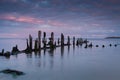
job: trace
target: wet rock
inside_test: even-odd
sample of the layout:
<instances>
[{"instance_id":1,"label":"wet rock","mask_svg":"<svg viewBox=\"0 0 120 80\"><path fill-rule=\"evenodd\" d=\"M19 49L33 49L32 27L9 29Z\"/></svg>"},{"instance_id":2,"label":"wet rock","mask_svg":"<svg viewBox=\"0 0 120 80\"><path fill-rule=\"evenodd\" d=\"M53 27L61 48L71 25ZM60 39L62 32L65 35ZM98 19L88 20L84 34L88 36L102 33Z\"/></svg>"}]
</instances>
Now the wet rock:
<instances>
[{"instance_id":1,"label":"wet rock","mask_svg":"<svg viewBox=\"0 0 120 80\"><path fill-rule=\"evenodd\" d=\"M12 74L13 75L14 74L18 76L26 74L21 71L13 70L9 69L5 69L5 70L0 71L2 73L8 74Z\"/></svg>"}]
</instances>

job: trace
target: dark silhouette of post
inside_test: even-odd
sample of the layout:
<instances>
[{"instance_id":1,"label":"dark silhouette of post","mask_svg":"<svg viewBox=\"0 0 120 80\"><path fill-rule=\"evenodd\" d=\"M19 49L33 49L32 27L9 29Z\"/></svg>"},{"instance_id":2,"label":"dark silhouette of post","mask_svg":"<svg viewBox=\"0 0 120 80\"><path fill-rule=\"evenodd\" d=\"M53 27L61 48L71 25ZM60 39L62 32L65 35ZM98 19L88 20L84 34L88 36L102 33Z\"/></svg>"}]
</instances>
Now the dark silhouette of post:
<instances>
[{"instance_id":1,"label":"dark silhouette of post","mask_svg":"<svg viewBox=\"0 0 120 80\"><path fill-rule=\"evenodd\" d=\"M32 37L33 36L29 35L29 42L30 50L32 50Z\"/></svg>"},{"instance_id":2,"label":"dark silhouette of post","mask_svg":"<svg viewBox=\"0 0 120 80\"><path fill-rule=\"evenodd\" d=\"M54 43L54 33L52 31L51 36L51 40L53 46Z\"/></svg>"},{"instance_id":3,"label":"dark silhouette of post","mask_svg":"<svg viewBox=\"0 0 120 80\"><path fill-rule=\"evenodd\" d=\"M55 33L51 32L51 37L49 39L48 45L49 45L52 50L55 46L54 39L54 34Z\"/></svg>"},{"instance_id":4,"label":"dark silhouette of post","mask_svg":"<svg viewBox=\"0 0 120 80\"><path fill-rule=\"evenodd\" d=\"M2 54L4 54L4 49L2 49Z\"/></svg>"},{"instance_id":5,"label":"dark silhouette of post","mask_svg":"<svg viewBox=\"0 0 120 80\"><path fill-rule=\"evenodd\" d=\"M64 36L62 32L61 35L61 46L64 46Z\"/></svg>"},{"instance_id":6,"label":"dark silhouette of post","mask_svg":"<svg viewBox=\"0 0 120 80\"><path fill-rule=\"evenodd\" d=\"M46 32L44 32L43 35L43 41L42 39L43 44L43 48L46 48L46 42L47 44L46 36Z\"/></svg>"},{"instance_id":7,"label":"dark silhouette of post","mask_svg":"<svg viewBox=\"0 0 120 80\"><path fill-rule=\"evenodd\" d=\"M73 37L73 47L75 44L75 37Z\"/></svg>"},{"instance_id":8,"label":"dark silhouette of post","mask_svg":"<svg viewBox=\"0 0 120 80\"><path fill-rule=\"evenodd\" d=\"M26 39L27 47L26 49L29 49L29 46L28 39Z\"/></svg>"},{"instance_id":9,"label":"dark silhouette of post","mask_svg":"<svg viewBox=\"0 0 120 80\"><path fill-rule=\"evenodd\" d=\"M116 47L117 47L117 44L113 45Z\"/></svg>"},{"instance_id":10,"label":"dark silhouette of post","mask_svg":"<svg viewBox=\"0 0 120 80\"><path fill-rule=\"evenodd\" d=\"M38 48L40 51L41 47L41 31L38 31Z\"/></svg>"},{"instance_id":11,"label":"dark silhouette of post","mask_svg":"<svg viewBox=\"0 0 120 80\"><path fill-rule=\"evenodd\" d=\"M106 45L102 45L103 49L105 46Z\"/></svg>"},{"instance_id":12,"label":"dark silhouette of post","mask_svg":"<svg viewBox=\"0 0 120 80\"><path fill-rule=\"evenodd\" d=\"M38 41L38 39L35 40L34 51L37 51L38 49L38 44L39 46Z\"/></svg>"},{"instance_id":13,"label":"dark silhouette of post","mask_svg":"<svg viewBox=\"0 0 120 80\"><path fill-rule=\"evenodd\" d=\"M18 46L16 44L16 46L12 48L12 54L13 54L17 52L19 52Z\"/></svg>"},{"instance_id":14,"label":"dark silhouette of post","mask_svg":"<svg viewBox=\"0 0 120 80\"><path fill-rule=\"evenodd\" d=\"M70 45L70 37L68 36L67 46L68 45Z\"/></svg>"}]
</instances>

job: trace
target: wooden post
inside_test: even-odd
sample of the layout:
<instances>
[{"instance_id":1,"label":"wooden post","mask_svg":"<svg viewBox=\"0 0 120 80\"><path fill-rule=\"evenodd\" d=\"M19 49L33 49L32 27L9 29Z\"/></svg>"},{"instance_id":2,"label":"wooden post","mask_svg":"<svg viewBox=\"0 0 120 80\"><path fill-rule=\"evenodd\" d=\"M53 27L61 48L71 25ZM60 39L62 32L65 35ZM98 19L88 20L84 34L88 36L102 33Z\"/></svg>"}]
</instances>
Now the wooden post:
<instances>
[{"instance_id":1,"label":"wooden post","mask_svg":"<svg viewBox=\"0 0 120 80\"><path fill-rule=\"evenodd\" d=\"M53 46L54 43L54 33L52 31L51 36L51 40Z\"/></svg>"},{"instance_id":2,"label":"wooden post","mask_svg":"<svg viewBox=\"0 0 120 80\"><path fill-rule=\"evenodd\" d=\"M61 35L61 46L64 46L64 36L62 32Z\"/></svg>"},{"instance_id":3,"label":"wooden post","mask_svg":"<svg viewBox=\"0 0 120 80\"><path fill-rule=\"evenodd\" d=\"M38 47L39 43L38 45L38 39L35 40L34 50L37 51Z\"/></svg>"},{"instance_id":4,"label":"wooden post","mask_svg":"<svg viewBox=\"0 0 120 80\"><path fill-rule=\"evenodd\" d=\"M29 40L30 50L32 50L32 37L33 36L29 35Z\"/></svg>"},{"instance_id":5,"label":"wooden post","mask_svg":"<svg viewBox=\"0 0 120 80\"><path fill-rule=\"evenodd\" d=\"M29 49L29 46L28 39L26 39L27 47L26 49Z\"/></svg>"},{"instance_id":6,"label":"wooden post","mask_svg":"<svg viewBox=\"0 0 120 80\"><path fill-rule=\"evenodd\" d=\"M38 31L38 48L40 51L41 47L41 31Z\"/></svg>"},{"instance_id":7,"label":"wooden post","mask_svg":"<svg viewBox=\"0 0 120 80\"><path fill-rule=\"evenodd\" d=\"M12 53L20 52L19 51L17 44L16 46L12 48Z\"/></svg>"},{"instance_id":8,"label":"wooden post","mask_svg":"<svg viewBox=\"0 0 120 80\"><path fill-rule=\"evenodd\" d=\"M46 48L46 42L47 44L46 36L46 32L44 32L43 35L43 41L42 39L43 44L43 48Z\"/></svg>"},{"instance_id":9,"label":"wooden post","mask_svg":"<svg viewBox=\"0 0 120 80\"><path fill-rule=\"evenodd\" d=\"M68 45L70 45L70 37L68 36L67 46Z\"/></svg>"},{"instance_id":10,"label":"wooden post","mask_svg":"<svg viewBox=\"0 0 120 80\"><path fill-rule=\"evenodd\" d=\"M4 49L2 49L2 54L4 54Z\"/></svg>"},{"instance_id":11,"label":"wooden post","mask_svg":"<svg viewBox=\"0 0 120 80\"><path fill-rule=\"evenodd\" d=\"M75 37L73 37L73 45L75 45Z\"/></svg>"}]
</instances>

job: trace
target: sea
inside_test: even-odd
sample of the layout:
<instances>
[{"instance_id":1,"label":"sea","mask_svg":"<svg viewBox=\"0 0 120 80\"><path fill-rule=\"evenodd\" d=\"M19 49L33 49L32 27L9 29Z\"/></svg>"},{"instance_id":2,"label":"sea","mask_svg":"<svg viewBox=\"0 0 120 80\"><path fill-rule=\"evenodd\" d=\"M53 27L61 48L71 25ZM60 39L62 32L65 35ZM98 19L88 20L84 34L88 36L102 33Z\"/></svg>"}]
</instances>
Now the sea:
<instances>
[{"instance_id":1,"label":"sea","mask_svg":"<svg viewBox=\"0 0 120 80\"><path fill-rule=\"evenodd\" d=\"M6 69L11 69L21 71L25 73L24 75L19 76L12 74L5 74L0 72L0 80L120 80L120 39L107 39L101 38L103 39L88 39L91 43L92 41L93 47L91 48L84 48L85 45L79 46L72 46L74 45L68 46L64 46L63 48L59 47L54 50L47 49L45 50L41 50L41 51L36 53L32 52L31 54L21 53L17 55L11 55L10 58L5 58L7 57L0 56L0 71ZM3 48L6 51L11 51L13 46L19 45L18 46L18 47L21 51L22 50L26 48L26 39L8 38L0 38L0 52L1 52ZM103 44L106 47L102 47ZM112 44L112 46L108 46L111 44ZM97 48L96 45L99 45ZM117 44L117 46L114 45Z\"/></svg>"}]
</instances>

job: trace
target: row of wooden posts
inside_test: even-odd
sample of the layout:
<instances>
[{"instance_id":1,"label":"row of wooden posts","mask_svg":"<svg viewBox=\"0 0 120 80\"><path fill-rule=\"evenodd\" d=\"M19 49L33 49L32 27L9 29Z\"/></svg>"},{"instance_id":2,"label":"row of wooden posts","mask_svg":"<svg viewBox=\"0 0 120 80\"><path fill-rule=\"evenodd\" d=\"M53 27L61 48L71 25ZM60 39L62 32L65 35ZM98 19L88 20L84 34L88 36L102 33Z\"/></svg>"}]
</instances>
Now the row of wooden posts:
<instances>
[{"instance_id":1,"label":"row of wooden posts","mask_svg":"<svg viewBox=\"0 0 120 80\"><path fill-rule=\"evenodd\" d=\"M54 36L54 32L51 32L51 35L48 41L46 37L46 32L43 32L43 38L42 36L42 32L40 31L38 31L38 36L34 41L33 38L30 34L29 37L30 38L26 39L26 45L27 45L26 49L20 51L20 49L19 51L17 44L16 46L12 48L12 52L6 51L8 52L4 52L4 49L2 49L2 53L1 51L0 56L9 56L13 54L13 55L16 54L23 52L27 53L31 53L33 51L39 51L43 49L46 50L44 49L49 49L53 50L57 47L71 46L69 45L71 45L70 36L67 37L67 41L65 44L65 38L63 33L61 33L61 38L58 38L57 41L55 41ZM79 46L82 46L82 44L86 44L85 45L84 49L85 48L91 47L92 49L93 45L92 43L88 44L89 41L87 39L83 40L82 38L78 38L77 41L74 36L73 38L72 45L75 46L76 45L77 46L81 45ZM115 44L115 46L116 48L117 44ZM101 47L105 47L105 45L104 45ZM96 47L99 47L97 44ZM109 45L112 46L112 44ZM33 44L34 42L34 46Z\"/></svg>"},{"instance_id":2,"label":"row of wooden posts","mask_svg":"<svg viewBox=\"0 0 120 80\"><path fill-rule=\"evenodd\" d=\"M28 39L26 39L27 49L26 47L25 51L29 51L27 52L32 51L38 51L42 49L47 49L48 48L53 49L60 46L63 47L61 46L69 45L67 46L71 45L70 41L70 37L68 35L67 39L67 43L65 43L65 39L63 33L61 33L61 41L59 37L57 41L55 41L54 36L54 32L51 32L51 35L48 42L47 43L46 32L43 32L43 37L42 39L42 34L41 36L42 32L40 31L38 31L38 38L36 38L34 44L34 49L33 46L33 39L31 35L30 34ZM73 37L73 45L75 45L75 37ZM42 45L43 43L43 47Z\"/></svg>"},{"instance_id":3,"label":"row of wooden posts","mask_svg":"<svg viewBox=\"0 0 120 80\"><path fill-rule=\"evenodd\" d=\"M67 43L65 43L65 38L63 33L61 33L61 38L58 38L57 42L56 40L55 42L54 36L54 32L51 32L51 35L48 41L47 40L46 36L46 32L43 32L43 38L42 36L42 32L40 31L38 31L38 36L34 41L33 38L30 34L29 37L30 38L26 39L26 45L27 45L26 49L22 50L20 50L19 51L18 46L17 44L14 48L13 46L11 53L10 51L4 52L4 50L3 48L1 53L0 51L0 56L8 56L8 58L11 54L12 55L24 52L27 53L31 53L33 51L39 51L43 49L51 49L52 50L56 48L56 47L60 47L69 46L71 45L70 36L67 37ZM73 38L73 41L72 42L73 46L77 45L77 47L80 43L81 45L81 42L78 38L76 41L74 36ZM83 43L82 41L82 45L84 43L87 43L87 41L86 39ZM34 42L34 47L33 45Z\"/></svg>"}]
</instances>

